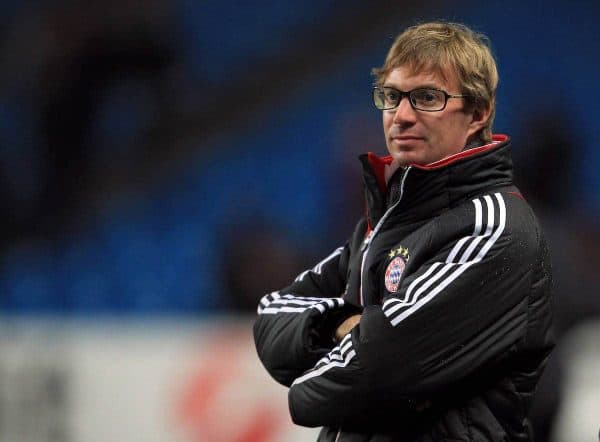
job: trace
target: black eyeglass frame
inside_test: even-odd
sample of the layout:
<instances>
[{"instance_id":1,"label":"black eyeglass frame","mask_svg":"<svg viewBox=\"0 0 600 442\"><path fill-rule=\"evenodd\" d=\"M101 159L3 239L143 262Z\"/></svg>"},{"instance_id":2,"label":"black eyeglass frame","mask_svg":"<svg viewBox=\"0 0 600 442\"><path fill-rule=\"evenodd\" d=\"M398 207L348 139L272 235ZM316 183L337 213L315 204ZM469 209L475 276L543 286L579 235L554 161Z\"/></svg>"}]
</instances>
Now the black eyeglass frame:
<instances>
[{"instance_id":1,"label":"black eyeglass frame","mask_svg":"<svg viewBox=\"0 0 600 442\"><path fill-rule=\"evenodd\" d=\"M374 86L372 92L372 97L373 103L378 110L392 110L397 108L400 104L403 98L407 97L411 107L415 110L425 112L436 112L443 111L447 105L448 99L453 98L473 98L469 95L452 95L441 89L422 87L407 91L402 91L392 87L381 86ZM443 93L445 99L443 106L439 109L432 110L430 109L423 109L416 107L411 99L411 94L417 91L437 91ZM387 108L379 108L375 101L375 95L377 91L383 92L387 89L394 91L398 93L399 97L395 106Z\"/></svg>"}]
</instances>

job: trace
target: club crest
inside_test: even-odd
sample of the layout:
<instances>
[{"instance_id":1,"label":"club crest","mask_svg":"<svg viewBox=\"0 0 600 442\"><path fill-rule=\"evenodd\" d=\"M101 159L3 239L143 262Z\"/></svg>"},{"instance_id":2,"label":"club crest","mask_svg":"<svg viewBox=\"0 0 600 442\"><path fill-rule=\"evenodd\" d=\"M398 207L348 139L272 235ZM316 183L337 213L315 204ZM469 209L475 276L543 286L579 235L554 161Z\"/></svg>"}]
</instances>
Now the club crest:
<instances>
[{"instance_id":1,"label":"club crest","mask_svg":"<svg viewBox=\"0 0 600 442\"><path fill-rule=\"evenodd\" d=\"M401 256L397 256L390 262L386 270L385 275L385 286L388 291L392 293L397 291L400 284L401 277L406 265L404 258Z\"/></svg>"}]
</instances>

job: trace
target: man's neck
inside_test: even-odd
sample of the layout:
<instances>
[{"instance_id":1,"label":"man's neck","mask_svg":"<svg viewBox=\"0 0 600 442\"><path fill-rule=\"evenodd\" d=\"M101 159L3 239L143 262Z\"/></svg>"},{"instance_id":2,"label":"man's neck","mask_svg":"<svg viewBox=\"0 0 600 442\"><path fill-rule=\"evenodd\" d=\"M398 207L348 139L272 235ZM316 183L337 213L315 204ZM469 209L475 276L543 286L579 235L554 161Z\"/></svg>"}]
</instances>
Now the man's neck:
<instances>
[{"instance_id":1,"label":"man's neck","mask_svg":"<svg viewBox=\"0 0 600 442\"><path fill-rule=\"evenodd\" d=\"M485 144L486 144L479 135L475 135L470 141L469 140L463 149L463 151L466 150L484 145Z\"/></svg>"}]
</instances>

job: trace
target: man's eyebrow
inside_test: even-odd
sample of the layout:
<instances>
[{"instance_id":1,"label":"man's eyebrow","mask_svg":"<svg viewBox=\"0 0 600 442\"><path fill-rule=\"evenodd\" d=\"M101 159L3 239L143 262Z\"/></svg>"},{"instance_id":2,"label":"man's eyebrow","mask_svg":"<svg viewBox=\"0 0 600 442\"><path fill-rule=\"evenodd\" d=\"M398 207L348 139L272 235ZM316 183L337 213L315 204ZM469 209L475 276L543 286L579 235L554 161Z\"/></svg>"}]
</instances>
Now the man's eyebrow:
<instances>
[{"instance_id":1,"label":"man's eyebrow","mask_svg":"<svg viewBox=\"0 0 600 442\"><path fill-rule=\"evenodd\" d=\"M424 83L426 84L421 84L409 90L422 89L435 89L442 90L444 89L437 84L431 83ZM387 83L383 83L382 87L391 87L391 88L404 91L395 85Z\"/></svg>"}]
</instances>

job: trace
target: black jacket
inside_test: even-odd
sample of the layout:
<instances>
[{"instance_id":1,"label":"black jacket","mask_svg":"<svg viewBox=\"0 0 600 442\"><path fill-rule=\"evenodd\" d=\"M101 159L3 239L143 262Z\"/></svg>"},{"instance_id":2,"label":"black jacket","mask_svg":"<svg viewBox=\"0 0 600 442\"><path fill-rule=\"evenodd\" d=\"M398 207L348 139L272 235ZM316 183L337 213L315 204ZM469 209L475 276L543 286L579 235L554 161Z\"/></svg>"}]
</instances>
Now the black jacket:
<instances>
[{"instance_id":1,"label":"black jacket","mask_svg":"<svg viewBox=\"0 0 600 442\"><path fill-rule=\"evenodd\" d=\"M267 295L261 300L254 329L256 347L261 360L275 380L289 387L289 408L294 423L306 426L323 426L319 441L527 441L532 439L526 417L534 390L552 347L551 269L548 250L533 211L513 185L509 137L498 135L490 145L470 149L428 166L412 166L396 171L387 184L384 178L384 167L392 160L370 154L362 156L368 212L358 224L350 241L315 266L299 275L289 287ZM346 317L361 312L360 324L338 344L332 342L333 331Z\"/></svg>"}]
</instances>

